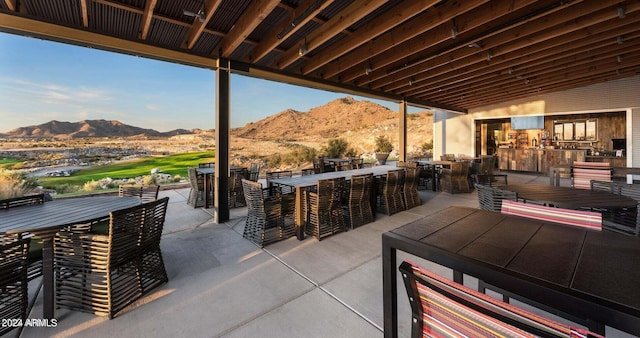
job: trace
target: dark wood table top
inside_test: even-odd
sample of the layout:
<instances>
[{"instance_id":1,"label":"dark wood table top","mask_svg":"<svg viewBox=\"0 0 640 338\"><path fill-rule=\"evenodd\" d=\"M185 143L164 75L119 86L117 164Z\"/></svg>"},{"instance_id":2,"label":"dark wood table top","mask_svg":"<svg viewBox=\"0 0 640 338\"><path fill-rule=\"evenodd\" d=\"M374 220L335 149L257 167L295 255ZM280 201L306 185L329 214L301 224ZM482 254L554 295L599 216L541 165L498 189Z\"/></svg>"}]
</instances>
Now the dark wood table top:
<instances>
[{"instance_id":1,"label":"dark wood table top","mask_svg":"<svg viewBox=\"0 0 640 338\"><path fill-rule=\"evenodd\" d=\"M276 184L297 187L310 187L316 185L319 180L324 179L343 177L348 180L353 176L371 173L375 176L379 176L386 175L389 170L403 169L404 168L388 165L382 165L369 168L356 169L352 170L329 172L318 174L270 179L269 182Z\"/></svg>"},{"instance_id":2,"label":"dark wood table top","mask_svg":"<svg viewBox=\"0 0 640 338\"><path fill-rule=\"evenodd\" d=\"M59 228L65 226L104 218L108 217L110 212L116 210L130 207L141 204L141 200L136 197L96 196L94 197L87 197L56 199L52 201L48 201L43 204L18 207L7 209L0 209L0 232L8 232L20 230L25 230L32 231Z\"/></svg>"},{"instance_id":3,"label":"dark wood table top","mask_svg":"<svg viewBox=\"0 0 640 338\"><path fill-rule=\"evenodd\" d=\"M607 231L595 231L577 227L512 216L471 208L453 206L383 234L383 249L390 245L418 256L480 279L490 284L553 308L635 334L640 334L640 253L640 238Z\"/></svg>"},{"instance_id":4,"label":"dark wood table top","mask_svg":"<svg viewBox=\"0 0 640 338\"><path fill-rule=\"evenodd\" d=\"M595 191L547 185L518 184L514 185L506 185L499 189L516 192L519 199L540 202L558 207L571 209L590 208L606 208L610 209L621 208L633 208L637 207L638 202L632 198L601 191Z\"/></svg>"}]
</instances>

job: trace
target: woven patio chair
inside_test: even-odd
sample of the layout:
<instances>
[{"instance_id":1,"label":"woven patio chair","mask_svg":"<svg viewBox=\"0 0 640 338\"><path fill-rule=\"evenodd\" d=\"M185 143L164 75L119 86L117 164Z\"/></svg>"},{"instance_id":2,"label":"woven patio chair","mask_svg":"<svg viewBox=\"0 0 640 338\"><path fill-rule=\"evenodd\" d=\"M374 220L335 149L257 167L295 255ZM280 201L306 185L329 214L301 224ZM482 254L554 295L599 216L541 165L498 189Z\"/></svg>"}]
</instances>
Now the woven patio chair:
<instances>
[{"instance_id":1,"label":"woven patio chair","mask_svg":"<svg viewBox=\"0 0 640 338\"><path fill-rule=\"evenodd\" d=\"M517 201L517 194L514 192L503 190L490 186L476 183L475 187L477 191L480 209L485 210L497 212L501 212L502 204L502 200L508 200Z\"/></svg>"},{"instance_id":2,"label":"woven patio chair","mask_svg":"<svg viewBox=\"0 0 640 338\"><path fill-rule=\"evenodd\" d=\"M339 178L327 179L319 180L315 191L308 190L304 192L303 207L305 218L305 229L306 233L314 237L320 241L325 237L347 230L342 203L342 195L344 190L345 180L344 176Z\"/></svg>"},{"instance_id":3,"label":"woven patio chair","mask_svg":"<svg viewBox=\"0 0 640 338\"><path fill-rule=\"evenodd\" d=\"M215 162L203 162L198 164L198 168L215 168Z\"/></svg>"},{"instance_id":4,"label":"woven patio chair","mask_svg":"<svg viewBox=\"0 0 640 338\"><path fill-rule=\"evenodd\" d=\"M590 183L590 190L595 191L600 191L617 194L620 194L619 187L615 182L609 181L605 181L591 180Z\"/></svg>"},{"instance_id":5,"label":"woven patio chair","mask_svg":"<svg viewBox=\"0 0 640 338\"><path fill-rule=\"evenodd\" d=\"M614 193L629 197L634 199L638 202L638 206L634 209L628 209L624 208L616 210L613 214L613 222L604 222L603 225L608 228L612 227L616 230L622 230L623 232L632 234L636 236L640 236L640 185L636 184L617 183L613 190ZM617 226L622 224L622 227Z\"/></svg>"},{"instance_id":6,"label":"woven patio chair","mask_svg":"<svg viewBox=\"0 0 640 338\"><path fill-rule=\"evenodd\" d=\"M30 242L28 258L29 262L28 269L28 281L32 280L42 275L42 235L48 235L45 233L28 233L19 233L11 234L20 237L30 238ZM43 204L47 200L45 194L36 194L34 195L30 195L1 200L0 201L0 209L20 207L25 207L31 205Z\"/></svg>"},{"instance_id":7,"label":"woven patio chair","mask_svg":"<svg viewBox=\"0 0 640 338\"><path fill-rule=\"evenodd\" d=\"M22 206L29 205L41 204L45 203L46 197L45 199L45 194L37 194L35 195L30 195L5 199L0 200L0 209L4 209Z\"/></svg>"},{"instance_id":8,"label":"woven patio chair","mask_svg":"<svg viewBox=\"0 0 640 338\"><path fill-rule=\"evenodd\" d=\"M389 170L385 178L380 178L378 193L378 202L379 210L387 215L391 215L401 211L405 210L402 194L402 187L404 180L405 173L404 169L396 169L392 170Z\"/></svg>"},{"instance_id":9,"label":"woven patio chair","mask_svg":"<svg viewBox=\"0 0 640 338\"><path fill-rule=\"evenodd\" d=\"M169 198L165 197L156 201L145 203L134 207L113 211L110 215L109 233L105 235L74 231L60 230L54 240L54 272L56 288L55 299L57 307L66 308L112 318L121 312L127 306L168 280L160 248L160 242Z\"/></svg>"},{"instance_id":10,"label":"woven patio chair","mask_svg":"<svg viewBox=\"0 0 640 338\"><path fill-rule=\"evenodd\" d=\"M470 176L472 176L472 180L474 184L478 184L495 187L506 186L508 183L508 179L506 174L487 175L483 174L475 174Z\"/></svg>"},{"instance_id":11,"label":"woven patio chair","mask_svg":"<svg viewBox=\"0 0 640 338\"><path fill-rule=\"evenodd\" d=\"M342 171L353 170L354 168L353 164L349 163L345 163L337 165L336 166L336 171Z\"/></svg>"},{"instance_id":12,"label":"woven patio chair","mask_svg":"<svg viewBox=\"0 0 640 338\"><path fill-rule=\"evenodd\" d=\"M16 320L20 320L23 324L27 317L28 301L28 258L30 239L11 235L0 234L0 318L4 322L0 328L0 336L12 331L15 327L8 325L4 325L5 321Z\"/></svg>"},{"instance_id":13,"label":"woven patio chair","mask_svg":"<svg viewBox=\"0 0 640 338\"><path fill-rule=\"evenodd\" d=\"M422 203L418 192L419 174L420 169L416 167L405 167L405 177L402 188L402 195L405 209L410 209L417 206L421 205Z\"/></svg>"},{"instance_id":14,"label":"woven patio chair","mask_svg":"<svg viewBox=\"0 0 640 338\"><path fill-rule=\"evenodd\" d=\"M248 178L243 170L231 170L229 180L229 193L228 198L229 204L229 208L243 207L247 205L244 197L243 189L242 180Z\"/></svg>"},{"instance_id":15,"label":"woven patio chair","mask_svg":"<svg viewBox=\"0 0 640 338\"><path fill-rule=\"evenodd\" d=\"M443 161L455 161L455 154L444 154L440 156L440 160Z\"/></svg>"},{"instance_id":16,"label":"woven patio chair","mask_svg":"<svg viewBox=\"0 0 640 338\"><path fill-rule=\"evenodd\" d=\"M267 186L270 195L281 195L282 201L283 211L282 211L285 216L292 218L295 211L295 188L288 186L281 186L275 185L270 182L273 179L277 178L292 177L293 175L292 170L286 170L284 171L272 171L266 173L266 178Z\"/></svg>"},{"instance_id":17,"label":"woven patio chair","mask_svg":"<svg viewBox=\"0 0 640 338\"><path fill-rule=\"evenodd\" d=\"M373 173L369 174L351 176L348 203L349 220L351 229L353 229L364 224L369 223L374 221L374 216L371 203L371 199L374 181Z\"/></svg>"},{"instance_id":18,"label":"woven patio chair","mask_svg":"<svg viewBox=\"0 0 640 338\"><path fill-rule=\"evenodd\" d=\"M157 200L158 195L159 191L159 185L147 185L129 184L119 185L119 196L123 197L127 196L138 197L142 200L143 203Z\"/></svg>"},{"instance_id":19,"label":"woven patio chair","mask_svg":"<svg viewBox=\"0 0 640 338\"><path fill-rule=\"evenodd\" d=\"M350 158L350 164L352 165L353 169L361 169L364 162L365 161L361 158L357 157L354 157Z\"/></svg>"},{"instance_id":20,"label":"woven patio chair","mask_svg":"<svg viewBox=\"0 0 640 338\"><path fill-rule=\"evenodd\" d=\"M256 163L251 163L248 171L249 175L248 179L252 181L257 182L259 178L259 175L261 167L260 164Z\"/></svg>"},{"instance_id":21,"label":"woven patio chair","mask_svg":"<svg viewBox=\"0 0 640 338\"><path fill-rule=\"evenodd\" d=\"M471 192L468 175L469 169L470 166L468 162L451 162L448 167L443 167L441 171L440 177L442 190L451 193L466 193Z\"/></svg>"},{"instance_id":22,"label":"woven patio chair","mask_svg":"<svg viewBox=\"0 0 640 338\"><path fill-rule=\"evenodd\" d=\"M311 169L302 169L301 171L301 175L303 176L312 175L316 174L316 172L314 168L309 168Z\"/></svg>"},{"instance_id":23,"label":"woven patio chair","mask_svg":"<svg viewBox=\"0 0 640 338\"><path fill-rule=\"evenodd\" d=\"M205 202L204 193L204 176L197 174L196 168L190 167L186 170L188 170L188 175L191 186L191 188L187 202L187 204L195 207L193 208L204 207Z\"/></svg>"},{"instance_id":24,"label":"woven patio chair","mask_svg":"<svg viewBox=\"0 0 640 338\"><path fill-rule=\"evenodd\" d=\"M282 211L282 200L281 195L277 195L269 196L268 188L263 188L261 183L243 179L242 181L245 198L247 205L247 217L243 233L243 237L262 247L271 243L291 237L295 235L294 226L292 222L286 223Z\"/></svg>"}]
</instances>

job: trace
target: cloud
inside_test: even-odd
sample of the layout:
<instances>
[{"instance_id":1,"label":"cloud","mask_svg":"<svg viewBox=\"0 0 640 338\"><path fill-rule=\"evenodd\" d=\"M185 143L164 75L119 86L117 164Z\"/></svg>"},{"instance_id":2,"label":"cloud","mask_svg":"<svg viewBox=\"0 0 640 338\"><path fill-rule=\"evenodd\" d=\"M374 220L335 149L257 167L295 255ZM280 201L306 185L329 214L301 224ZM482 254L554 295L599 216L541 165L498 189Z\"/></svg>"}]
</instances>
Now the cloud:
<instances>
[{"instance_id":1,"label":"cloud","mask_svg":"<svg viewBox=\"0 0 640 338\"><path fill-rule=\"evenodd\" d=\"M83 105L87 103L94 103L97 101L111 101L112 97L109 91L99 88L93 88L82 86L72 87L74 86L65 86L53 83L37 83L21 79L0 77L0 87L12 87L12 100L29 100L29 102L38 102L48 104L77 105Z\"/></svg>"},{"instance_id":2,"label":"cloud","mask_svg":"<svg viewBox=\"0 0 640 338\"><path fill-rule=\"evenodd\" d=\"M144 106L148 110L153 111L157 111L161 110L161 107L159 105L153 104L148 104Z\"/></svg>"}]
</instances>

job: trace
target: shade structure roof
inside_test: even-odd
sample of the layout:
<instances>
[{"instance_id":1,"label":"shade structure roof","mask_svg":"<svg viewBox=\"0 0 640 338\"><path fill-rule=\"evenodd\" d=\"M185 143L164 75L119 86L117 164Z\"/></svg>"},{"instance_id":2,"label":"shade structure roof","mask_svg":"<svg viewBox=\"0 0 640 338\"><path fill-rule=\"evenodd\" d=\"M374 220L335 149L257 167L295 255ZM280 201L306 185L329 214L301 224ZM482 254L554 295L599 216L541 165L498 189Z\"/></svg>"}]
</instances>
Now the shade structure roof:
<instances>
[{"instance_id":1,"label":"shade structure roof","mask_svg":"<svg viewBox=\"0 0 640 338\"><path fill-rule=\"evenodd\" d=\"M407 102L414 105L465 112L471 109L510 100L569 89L640 74L640 1L584 0L463 0L404 1L398 0L128 0L0 0L0 31L9 32L215 69L225 67L237 73L313 87Z\"/></svg>"}]
</instances>

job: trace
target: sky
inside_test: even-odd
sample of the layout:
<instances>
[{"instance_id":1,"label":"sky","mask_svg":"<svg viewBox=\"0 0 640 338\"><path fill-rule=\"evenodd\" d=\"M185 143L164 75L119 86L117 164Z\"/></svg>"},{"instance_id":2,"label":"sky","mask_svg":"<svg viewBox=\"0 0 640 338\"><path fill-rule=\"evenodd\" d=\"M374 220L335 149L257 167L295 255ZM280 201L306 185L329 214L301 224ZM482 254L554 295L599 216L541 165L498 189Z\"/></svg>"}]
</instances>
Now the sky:
<instances>
[{"instance_id":1,"label":"sky","mask_svg":"<svg viewBox=\"0 0 640 338\"><path fill-rule=\"evenodd\" d=\"M5 33L0 33L0 133L20 127L42 124L53 120L71 122L96 119L117 120L123 123L164 132L180 128L187 129L215 129L215 72L211 70L166 62ZM307 88L232 74L231 79L231 127L240 127L290 108L304 112L338 98L350 95ZM352 96L357 99L375 102L397 111L398 103L356 96Z\"/></svg>"}]
</instances>

